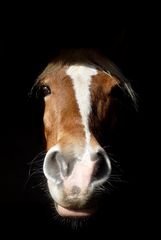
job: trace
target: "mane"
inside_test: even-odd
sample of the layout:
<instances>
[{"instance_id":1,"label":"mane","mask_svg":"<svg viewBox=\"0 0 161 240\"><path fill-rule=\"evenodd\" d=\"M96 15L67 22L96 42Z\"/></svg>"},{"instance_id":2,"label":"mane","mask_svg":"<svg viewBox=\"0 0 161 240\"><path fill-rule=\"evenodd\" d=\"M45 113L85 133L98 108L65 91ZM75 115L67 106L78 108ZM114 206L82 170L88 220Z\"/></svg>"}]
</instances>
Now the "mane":
<instances>
[{"instance_id":1,"label":"mane","mask_svg":"<svg viewBox=\"0 0 161 240\"><path fill-rule=\"evenodd\" d=\"M52 74L55 70L59 69L64 66L77 65L84 65L94 67L97 69L117 78L120 82L119 86L126 95L130 97L135 108L137 108L137 102L136 95L129 81L123 74L119 68L110 60L99 51L95 49L87 49L81 48L79 49L64 49L59 52L47 66L44 71L40 74L36 82L36 84L37 84L41 83L43 79Z\"/></svg>"}]
</instances>

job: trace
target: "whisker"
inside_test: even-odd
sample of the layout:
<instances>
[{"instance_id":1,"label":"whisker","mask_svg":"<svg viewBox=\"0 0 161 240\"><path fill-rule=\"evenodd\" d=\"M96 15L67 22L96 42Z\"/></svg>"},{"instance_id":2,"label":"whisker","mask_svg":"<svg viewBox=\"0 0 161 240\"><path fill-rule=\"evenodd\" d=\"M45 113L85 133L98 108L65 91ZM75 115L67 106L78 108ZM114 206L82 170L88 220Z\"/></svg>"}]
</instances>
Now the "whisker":
<instances>
[{"instance_id":1,"label":"whisker","mask_svg":"<svg viewBox=\"0 0 161 240\"><path fill-rule=\"evenodd\" d=\"M28 173L28 177L24 185L24 187L25 189L28 184L30 180L33 176L35 176L39 175L39 174L43 176L43 169L42 169L44 158L46 154L46 151L42 151L36 155L31 161L27 163L29 167Z\"/></svg>"},{"instance_id":2,"label":"whisker","mask_svg":"<svg viewBox=\"0 0 161 240\"><path fill-rule=\"evenodd\" d=\"M37 171L32 172L28 178L27 179L24 185L24 188L26 188L26 187L33 176L36 175L41 174L42 176L43 171L41 171L37 170Z\"/></svg>"},{"instance_id":3,"label":"whisker","mask_svg":"<svg viewBox=\"0 0 161 240\"><path fill-rule=\"evenodd\" d=\"M42 163L44 159L45 154L46 156L46 151L43 151L39 153L33 158L33 160L27 164L30 165L28 174L30 177L32 167L33 165L33 164L37 163L35 164L40 163Z\"/></svg>"},{"instance_id":4,"label":"whisker","mask_svg":"<svg viewBox=\"0 0 161 240\"><path fill-rule=\"evenodd\" d=\"M28 165L32 165L35 161L41 157L46 155L46 151L44 149L43 151L37 154L28 164Z\"/></svg>"},{"instance_id":5,"label":"whisker","mask_svg":"<svg viewBox=\"0 0 161 240\"><path fill-rule=\"evenodd\" d=\"M40 163L45 159L43 158L40 159L36 158L32 163L32 161L27 163L27 165L30 165L28 166L35 164ZM44 154L44 156L45 156L45 155ZM36 162L35 163L35 161L36 161Z\"/></svg>"},{"instance_id":6,"label":"whisker","mask_svg":"<svg viewBox=\"0 0 161 240\"><path fill-rule=\"evenodd\" d=\"M32 186L32 189L34 189L38 187L40 188L41 186L42 191L45 186L46 188L46 181L45 180L43 181L42 179L40 183L39 181L39 183Z\"/></svg>"}]
</instances>

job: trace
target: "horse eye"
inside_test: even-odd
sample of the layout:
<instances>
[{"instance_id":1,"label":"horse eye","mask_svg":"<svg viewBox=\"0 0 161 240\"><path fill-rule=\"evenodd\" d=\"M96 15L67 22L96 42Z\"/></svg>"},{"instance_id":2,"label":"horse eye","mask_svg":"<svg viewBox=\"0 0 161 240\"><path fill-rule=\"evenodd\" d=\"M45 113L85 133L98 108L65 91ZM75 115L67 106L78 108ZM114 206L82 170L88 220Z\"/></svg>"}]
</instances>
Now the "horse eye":
<instances>
[{"instance_id":1,"label":"horse eye","mask_svg":"<svg viewBox=\"0 0 161 240\"><path fill-rule=\"evenodd\" d=\"M51 91L48 85L42 85L41 88L41 95L44 97L51 94Z\"/></svg>"}]
</instances>

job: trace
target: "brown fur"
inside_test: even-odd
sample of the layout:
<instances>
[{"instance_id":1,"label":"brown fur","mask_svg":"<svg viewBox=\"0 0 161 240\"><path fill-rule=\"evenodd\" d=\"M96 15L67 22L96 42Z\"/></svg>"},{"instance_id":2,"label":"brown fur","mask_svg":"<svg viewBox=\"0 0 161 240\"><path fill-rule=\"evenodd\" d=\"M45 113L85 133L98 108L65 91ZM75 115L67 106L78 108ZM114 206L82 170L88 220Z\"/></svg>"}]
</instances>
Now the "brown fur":
<instances>
[{"instance_id":1,"label":"brown fur","mask_svg":"<svg viewBox=\"0 0 161 240\"><path fill-rule=\"evenodd\" d=\"M119 85L127 95L129 95L135 105L135 98L134 93L128 81L124 77L115 65L97 51L90 49L84 49L74 50L69 49L61 52L46 68L39 77L36 84L47 84L51 90L51 94L45 98L45 112L44 116L45 134L47 141L47 150L58 142L65 147L66 145L79 142L80 146L82 141L84 142L85 136L77 103L76 104L75 94L72 86L72 82L66 74L65 71L71 64L82 64L86 66L91 66L97 69L98 73L93 79L91 87L91 99L92 111L89 118L91 131L96 135L96 131L101 131L100 126L101 128L102 123L111 113L112 100L110 96L110 92L114 86ZM94 142L97 140L91 140Z\"/></svg>"},{"instance_id":2,"label":"brown fur","mask_svg":"<svg viewBox=\"0 0 161 240\"><path fill-rule=\"evenodd\" d=\"M47 96L45 99L44 124L45 128L45 134L47 145L47 150L51 148L55 144L59 143L64 150L64 152L66 148L73 148L73 145L78 145L83 148L85 141L85 134L83 128L82 122L77 103L75 98L75 94L72 86L72 82L66 74L65 72L66 66L60 68L60 66L56 65L51 72L49 71L46 78L41 78L43 79L41 83L46 84L50 87L51 91L51 95ZM103 120L107 117L107 114L110 103L110 93L112 88L119 83L117 79L103 72L98 71L97 75L93 77L91 87L91 100L92 106L95 106L95 110L93 114L92 112L90 118L90 128L91 130L95 127L99 126ZM91 145L98 145L98 143L91 131Z\"/></svg>"},{"instance_id":3,"label":"brown fur","mask_svg":"<svg viewBox=\"0 0 161 240\"><path fill-rule=\"evenodd\" d=\"M74 142L81 141L78 139L84 139L85 137L83 129L83 126L81 122L81 118L78 107L76 101L74 91L72 87L72 83L69 78L69 77L65 75L65 69L63 68L56 71L52 72L51 76L42 81L49 86L51 90L51 94L45 98L45 111L44 116L45 134L47 141L47 149L48 149L55 144L59 142L60 144L64 146L72 143L74 137Z\"/></svg>"}]
</instances>

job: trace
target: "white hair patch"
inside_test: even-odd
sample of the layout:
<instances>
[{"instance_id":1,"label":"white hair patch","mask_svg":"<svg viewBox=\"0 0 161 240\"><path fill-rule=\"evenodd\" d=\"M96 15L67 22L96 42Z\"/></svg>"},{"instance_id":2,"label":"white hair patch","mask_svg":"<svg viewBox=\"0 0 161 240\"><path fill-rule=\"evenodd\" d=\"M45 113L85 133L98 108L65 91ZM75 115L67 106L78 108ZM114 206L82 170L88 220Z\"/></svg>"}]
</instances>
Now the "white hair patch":
<instances>
[{"instance_id":1,"label":"white hair patch","mask_svg":"<svg viewBox=\"0 0 161 240\"><path fill-rule=\"evenodd\" d=\"M91 108L90 90L90 86L92 78L92 76L96 75L97 74L97 70L94 68L81 65L73 65L69 67L66 72L70 77L72 80L73 86L75 93L76 98L80 112L82 118L82 122L84 126L85 133L86 139L86 144L89 145L90 139L90 133L88 123L88 119Z\"/></svg>"}]
</instances>

